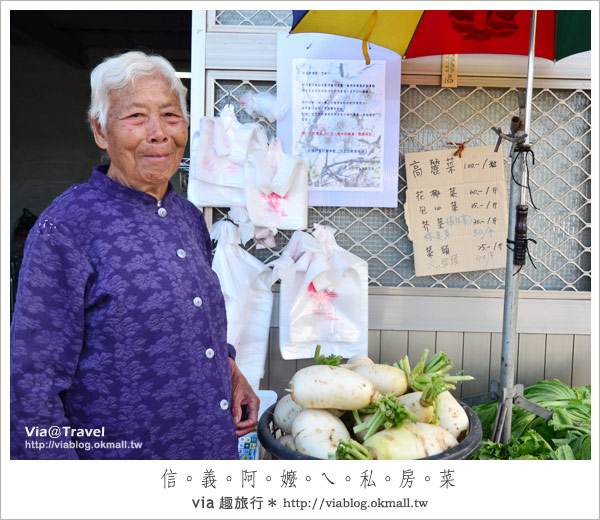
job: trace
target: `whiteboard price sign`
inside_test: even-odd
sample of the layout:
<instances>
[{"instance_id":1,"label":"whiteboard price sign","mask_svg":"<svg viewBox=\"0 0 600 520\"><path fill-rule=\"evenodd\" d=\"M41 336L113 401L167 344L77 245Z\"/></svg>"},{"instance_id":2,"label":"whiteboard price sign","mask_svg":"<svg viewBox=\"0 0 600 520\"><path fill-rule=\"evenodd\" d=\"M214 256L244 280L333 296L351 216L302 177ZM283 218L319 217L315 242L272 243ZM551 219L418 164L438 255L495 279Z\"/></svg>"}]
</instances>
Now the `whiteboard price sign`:
<instances>
[{"instance_id":1,"label":"whiteboard price sign","mask_svg":"<svg viewBox=\"0 0 600 520\"><path fill-rule=\"evenodd\" d=\"M500 268L505 267L507 230L507 203L502 146L495 152L493 146L464 148L460 156L452 149L405 154L407 185L405 212L410 238L413 243L416 276L423 276Z\"/></svg>"}]
</instances>

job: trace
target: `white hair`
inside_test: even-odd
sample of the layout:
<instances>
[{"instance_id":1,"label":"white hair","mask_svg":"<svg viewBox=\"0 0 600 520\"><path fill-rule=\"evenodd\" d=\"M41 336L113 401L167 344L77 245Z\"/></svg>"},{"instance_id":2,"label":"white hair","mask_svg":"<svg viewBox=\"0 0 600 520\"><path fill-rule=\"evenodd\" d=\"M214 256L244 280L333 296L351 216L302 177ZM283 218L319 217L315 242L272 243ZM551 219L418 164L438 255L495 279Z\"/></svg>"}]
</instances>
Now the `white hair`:
<instances>
[{"instance_id":1,"label":"white hair","mask_svg":"<svg viewBox=\"0 0 600 520\"><path fill-rule=\"evenodd\" d=\"M95 67L90 76L91 92L91 104L89 110L90 119L98 121L103 132L106 128L109 105L109 91L122 89L133 83L139 77L159 74L164 77L178 96L181 109L187 124L189 125L189 117L186 99L187 89L176 75L175 70L168 60L158 55L149 55L139 51L133 51L107 58L101 63Z\"/></svg>"}]
</instances>

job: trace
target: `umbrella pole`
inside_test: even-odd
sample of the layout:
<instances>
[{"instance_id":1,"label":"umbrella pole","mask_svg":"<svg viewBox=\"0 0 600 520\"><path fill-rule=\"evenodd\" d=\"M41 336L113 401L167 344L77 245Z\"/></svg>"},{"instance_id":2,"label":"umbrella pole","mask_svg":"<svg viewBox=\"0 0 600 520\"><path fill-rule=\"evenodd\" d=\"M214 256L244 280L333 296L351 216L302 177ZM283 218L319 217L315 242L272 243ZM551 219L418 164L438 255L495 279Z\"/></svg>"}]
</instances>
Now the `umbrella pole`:
<instances>
[{"instance_id":1,"label":"umbrella pole","mask_svg":"<svg viewBox=\"0 0 600 520\"><path fill-rule=\"evenodd\" d=\"M528 174L526 164L526 154L521 154L520 159L521 176L519 185L511 179L509 206L508 241L513 243L514 249L507 248L502 344L500 381L498 410L492 440L506 445L511 440L512 410L513 401L517 396L514 373L515 365L515 356L517 341L517 322L520 275L520 266L516 269L515 262L515 238L518 233L526 233L526 218L527 212L526 197L528 182ZM524 130L516 129L516 135L525 133L525 146L529 145L534 69L536 24L537 11L532 11L530 40L524 121ZM513 143L510 157L512 170L514 159L518 154ZM523 114L520 113L520 120L523 121Z\"/></svg>"}]
</instances>

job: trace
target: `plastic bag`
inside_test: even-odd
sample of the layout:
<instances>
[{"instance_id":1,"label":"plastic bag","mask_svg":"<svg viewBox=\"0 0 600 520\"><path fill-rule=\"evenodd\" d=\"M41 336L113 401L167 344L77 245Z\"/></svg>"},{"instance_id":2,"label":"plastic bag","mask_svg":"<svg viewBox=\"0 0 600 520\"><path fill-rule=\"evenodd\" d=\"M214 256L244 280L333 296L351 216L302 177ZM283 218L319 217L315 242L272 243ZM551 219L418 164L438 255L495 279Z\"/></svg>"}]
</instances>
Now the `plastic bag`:
<instances>
[{"instance_id":1,"label":"plastic bag","mask_svg":"<svg viewBox=\"0 0 600 520\"><path fill-rule=\"evenodd\" d=\"M238 227L241 240L244 245L251 239L255 240L257 249L271 248L272 249L276 247L275 236L277 233L277 228L271 227L256 227L250 219L246 208L237 206L233 208L229 211L228 216Z\"/></svg>"},{"instance_id":2,"label":"plastic bag","mask_svg":"<svg viewBox=\"0 0 600 520\"><path fill-rule=\"evenodd\" d=\"M230 207L237 204L244 204L244 163L249 153L267 151L268 141L264 128L257 123L242 124L237 119L232 105L227 105L222 111L220 117L206 117L202 119L199 130L194 133L191 144L192 156L188 186L188 199L198 206L213 206Z\"/></svg>"},{"instance_id":3,"label":"plastic bag","mask_svg":"<svg viewBox=\"0 0 600 520\"><path fill-rule=\"evenodd\" d=\"M368 355L368 263L336 245L332 228L316 225L312 234L296 231L279 259L272 262L274 279L281 279L279 328L281 356L285 359L309 358L313 356L316 344L320 344L324 355L334 354L349 357L356 354Z\"/></svg>"},{"instance_id":4,"label":"plastic bag","mask_svg":"<svg viewBox=\"0 0 600 520\"><path fill-rule=\"evenodd\" d=\"M300 230L307 228L308 204L308 170L306 164L302 158L284 153L279 139L275 138L268 148L266 153L256 152L249 155L244 165L245 175L245 194L248 213L255 226L260 227L274 227L278 229Z\"/></svg>"},{"instance_id":5,"label":"plastic bag","mask_svg":"<svg viewBox=\"0 0 600 520\"><path fill-rule=\"evenodd\" d=\"M237 228L231 221L222 220L213 224L210 237L217 241L212 267L219 277L225 300L227 319L227 341L237 349L236 363L252 387L257 390L264 371L267 352L273 300L273 294L271 290L271 270L251 254L240 247L240 239Z\"/></svg>"},{"instance_id":6,"label":"plastic bag","mask_svg":"<svg viewBox=\"0 0 600 520\"><path fill-rule=\"evenodd\" d=\"M271 123L280 118L285 114L288 109L288 105L282 103L277 100L276 96L267 92L263 92L259 93L247 93L239 96L238 100L243 109L252 117L264 117Z\"/></svg>"}]
</instances>

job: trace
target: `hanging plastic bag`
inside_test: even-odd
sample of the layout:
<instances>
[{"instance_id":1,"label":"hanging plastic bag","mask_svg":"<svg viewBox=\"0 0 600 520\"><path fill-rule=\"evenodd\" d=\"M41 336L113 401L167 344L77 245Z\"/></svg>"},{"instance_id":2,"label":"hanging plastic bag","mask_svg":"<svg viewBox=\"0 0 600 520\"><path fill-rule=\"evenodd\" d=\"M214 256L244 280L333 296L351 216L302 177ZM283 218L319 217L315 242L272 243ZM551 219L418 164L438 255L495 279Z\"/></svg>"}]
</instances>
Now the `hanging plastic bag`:
<instances>
[{"instance_id":1,"label":"hanging plastic bag","mask_svg":"<svg viewBox=\"0 0 600 520\"><path fill-rule=\"evenodd\" d=\"M356 354L368 355L368 263L336 245L332 228L316 225L312 235L301 231L296 231L279 259L272 262L274 279L281 279L279 328L281 356L285 359L309 358L313 356L316 344L320 344L324 355L334 354L349 357Z\"/></svg>"},{"instance_id":2,"label":"hanging plastic bag","mask_svg":"<svg viewBox=\"0 0 600 520\"><path fill-rule=\"evenodd\" d=\"M264 128L258 123L240 123L237 119L232 105L227 105L222 111L219 117L206 117L202 119L199 130L194 133L191 144L192 156L188 186L188 199L198 206L214 206L229 207L244 203L244 162L250 153L267 150L268 141Z\"/></svg>"},{"instance_id":3,"label":"hanging plastic bag","mask_svg":"<svg viewBox=\"0 0 600 520\"><path fill-rule=\"evenodd\" d=\"M230 209L227 216L238 226L241 242L245 245L250 239L254 239L256 243L256 249L263 249L268 248L272 249L276 247L275 236L277 233L277 228L273 227L256 227L251 220L245 207L237 206Z\"/></svg>"},{"instance_id":4,"label":"hanging plastic bag","mask_svg":"<svg viewBox=\"0 0 600 520\"><path fill-rule=\"evenodd\" d=\"M258 389L260 379L264 376L273 301L273 294L271 290L271 270L256 258L240 247L240 239L237 228L231 221L222 220L213 224L210 237L217 241L212 267L219 277L225 300L227 319L227 341L236 348L236 363L252 387Z\"/></svg>"},{"instance_id":5,"label":"hanging plastic bag","mask_svg":"<svg viewBox=\"0 0 600 520\"><path fill-rule=\"evenodd\" d=\"M240 104L247 114L253 117L264 117L271 123L280 118L285 114L288 109L288 105L280 102L277 99L273 94L266 92L259 93L245 93L238 98Z\"/></svg>"},{"instance_id":6,"label":"hanging plastic bag","mask_svg":"<svg viewBox=\"0 0 600 520\"><path fill-rule=\"evenodd\" d=\"M249 216L256 227L274 227L278 229L295 230L301 230L307 228L308 204L308 170L306 164L302 158L283 153L280 139L275 138L268 148L267 153L256 152L249 155L244 165L245 173L245 190L246 204Z\"/></svg>"}]
</instances>

